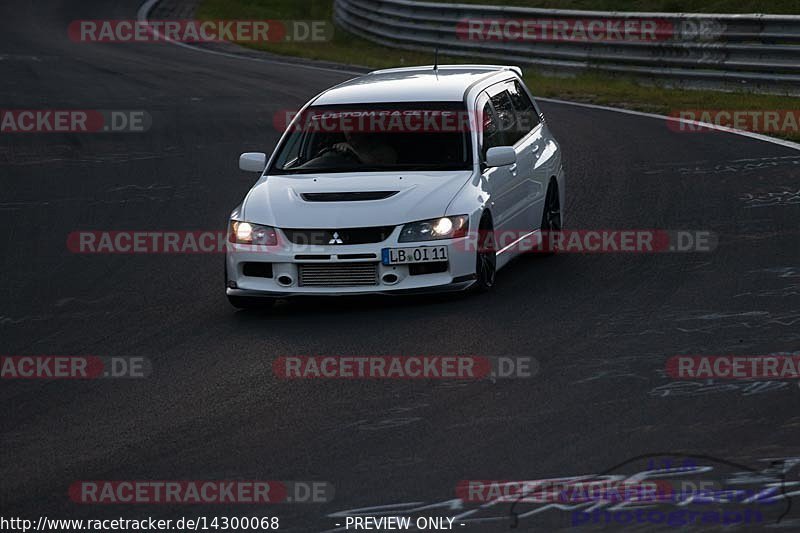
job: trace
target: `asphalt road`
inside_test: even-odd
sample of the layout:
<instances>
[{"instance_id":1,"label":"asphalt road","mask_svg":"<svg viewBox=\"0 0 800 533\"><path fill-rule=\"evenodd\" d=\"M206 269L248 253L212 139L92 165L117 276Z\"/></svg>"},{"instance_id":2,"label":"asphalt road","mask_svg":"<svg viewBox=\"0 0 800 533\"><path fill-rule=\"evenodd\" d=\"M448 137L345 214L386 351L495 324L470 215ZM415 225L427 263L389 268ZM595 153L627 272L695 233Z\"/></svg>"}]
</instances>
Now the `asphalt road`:
<instances>
[{"instance_id":1,"label":"asphalt road","mask_svg":"<svg viewBox=\"0 0 800 533\"><path fill-rule=\"evenodd\" d=\"M82 518L205 515L280 516L285 531L324 531L343 521L329 515L346 510L410 502L441 503L454 499L456 482L467 479L532 480L603 472L633 457L657 452L702 454L718 458L714 472L735 472L722 459L761 470L767 458L799 456L798 382L755 389L738 386L665 389L664 362L674 354L758 354L797 350L800 339L799 151L730 134L677 134L661 120L553 103L542 105L563 148L569 181L568 225L573 228L655 228L709 230L718 233L721 245L712 253L639 255L563 255L519 259L499 273L497 288L488 295L314 300L287 303L272 312L237 312L226 303L220 255L74 255L66 247L66 235L75 230L219 230L254 180L236 167L239 152L271 150L279 135L271 123L275 111L297 108L318 92L351 76L345 72L215 56L165 44L79 44L67 39L66 28L71 19L134 18L138 0L6 1L0 5L0 109L146 109L154 119L150 132L137 134L0 134L1 227L0 354L9 355L49 354L148 357L153 375L142 380L3 381L0 498L3 516ZM270 365L278 355L460 354L534 356L541 366L534 379L475 383L277 381ZM335 501L326 504L273 506L96 506L71 503L66 490L75 480L214 479L325 480L336 486ZM504 531L513 524L506 503L464 518L463 531ZM518 529L545 531L571 527L567 510L549 509L521 517ZM435 512L451 517L477 506L452 504ZM628 525L627 530L654 530L654 525ZM791 529L799 506L782 523ZM798 481L797 468L788 469L788 481ZM480 516L498 518L493 521L465 521Z\"/></svg>"}]
</instances>

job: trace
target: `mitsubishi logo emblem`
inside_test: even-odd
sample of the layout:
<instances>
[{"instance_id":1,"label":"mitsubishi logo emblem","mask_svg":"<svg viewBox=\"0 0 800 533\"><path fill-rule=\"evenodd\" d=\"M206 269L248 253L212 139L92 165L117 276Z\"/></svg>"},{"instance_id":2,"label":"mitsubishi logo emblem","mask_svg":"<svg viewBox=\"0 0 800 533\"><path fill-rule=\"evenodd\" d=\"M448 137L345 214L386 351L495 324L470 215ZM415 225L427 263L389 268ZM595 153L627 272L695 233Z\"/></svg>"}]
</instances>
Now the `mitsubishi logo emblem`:
<instances>
[{"instance_id":1,"label":"mitsubishi logo emblem","mask_svg":"<svg viewBox=\"0 0 800 533\"><path fill-rule=\"evenodd\" d=\"M334 232L333 237L329 240L329 244L343 244L344 242L340 237L338 233L339 232Z\"/></svg>"}]
</instances>

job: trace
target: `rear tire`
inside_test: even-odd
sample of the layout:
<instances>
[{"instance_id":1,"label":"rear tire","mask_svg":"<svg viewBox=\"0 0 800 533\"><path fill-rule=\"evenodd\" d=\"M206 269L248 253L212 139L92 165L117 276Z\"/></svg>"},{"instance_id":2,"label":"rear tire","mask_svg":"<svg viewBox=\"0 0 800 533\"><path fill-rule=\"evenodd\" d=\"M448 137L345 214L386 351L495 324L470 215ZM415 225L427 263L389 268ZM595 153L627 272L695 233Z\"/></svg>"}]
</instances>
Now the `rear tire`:
<instances>
[{"instance_id":1,"label":"rear tire","mask_svg":"<svg viewBox=\"0 0 800 533\"><path fill-rule=\"evenodd\" d=\"M545 238L544 232L559 232L562 228L562 224L558 186L556 180L551 180L550 184L547 191L541 226L541 230L544 238ZM552 255L559 250L552 250L542 255ZM553 239L549 239L549 242L557 242Z\"/></svg>"}]
</instances>

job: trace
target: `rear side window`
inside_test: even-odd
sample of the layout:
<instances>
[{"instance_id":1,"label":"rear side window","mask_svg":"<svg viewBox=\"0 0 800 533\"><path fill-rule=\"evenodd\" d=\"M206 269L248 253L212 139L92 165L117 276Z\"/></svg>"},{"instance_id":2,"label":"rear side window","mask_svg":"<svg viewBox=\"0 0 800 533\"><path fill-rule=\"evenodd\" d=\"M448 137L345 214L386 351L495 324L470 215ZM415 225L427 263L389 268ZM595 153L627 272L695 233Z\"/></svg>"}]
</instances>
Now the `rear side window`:
<instances>
[{"instance_id":1,"label":"rear side window","mask_svg":"<svg viewBox=\"0 0 800 533\"><path fill-rule=\"evenodd\" d=\"M510 86L508 92L517 115L517 123L520 131L525 135L534 129L540 122L540 117L527 93L518 81L514 81Z\"/></svg>"}]
</instances>

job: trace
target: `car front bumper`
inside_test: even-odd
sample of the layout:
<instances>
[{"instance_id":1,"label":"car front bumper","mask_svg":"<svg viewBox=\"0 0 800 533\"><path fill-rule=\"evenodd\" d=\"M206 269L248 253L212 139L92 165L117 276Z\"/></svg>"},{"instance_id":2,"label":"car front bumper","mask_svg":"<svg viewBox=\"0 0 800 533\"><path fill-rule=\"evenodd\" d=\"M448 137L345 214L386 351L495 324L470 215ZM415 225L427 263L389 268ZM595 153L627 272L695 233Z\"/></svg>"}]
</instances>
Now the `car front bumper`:
<instances>
[{"instance_id":1,"label":"car front bumper","mask_svg":"<svg viewBox=\"0 0 800 533\"><path fill-rule=\"evenodd\" d=\"M470 243L470 237L456 239L409 243L398 243L400 230L399 226L385 241L378 243L348 245L344 244L324 245L299 245L291 243L279 229L279 245L256 249L249 246L229 243L226 258L227 295L231 296L266 297L277 297L372 294L405 294L464 290L473 284L475 279L476 253ZM411 248L419 246L444 246L448 248L448 262L443 272L417 273L407 265L384 265L381 261L383 248ZM351 267L364 271L375 270L374 284L364 284L363 277L359 284L342 285L340 280ZM327 272L332 283L325 287L325 276L314 281L313 285L305 285L301 271L307 265L318 266ZM247 264L260 264L269 263L272 276L268 277L262 272L254 276ZM389 283L383 280L388 273L397 276L396 282Z\"/></svg>"}]
</instances>

